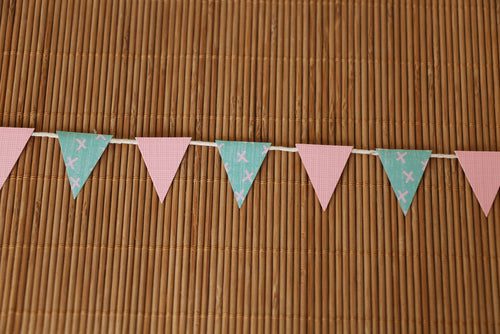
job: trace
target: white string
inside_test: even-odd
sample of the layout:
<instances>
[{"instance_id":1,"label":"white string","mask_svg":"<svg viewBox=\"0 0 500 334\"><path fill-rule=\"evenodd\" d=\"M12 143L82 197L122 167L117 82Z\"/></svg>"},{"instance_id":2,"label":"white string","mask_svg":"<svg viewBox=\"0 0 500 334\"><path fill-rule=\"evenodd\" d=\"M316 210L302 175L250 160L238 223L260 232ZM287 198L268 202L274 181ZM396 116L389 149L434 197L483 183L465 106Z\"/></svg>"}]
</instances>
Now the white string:
<instances>
[{"instance_id":1,"label":"white string","mask_svg":"<svg viewBox=\"0 0 500 334\"><path fill-rule=\"evenodd\" d=\"M435 158L448 159L457 159L457 156L454 154L441 154L435 153L437 154L431 154L431 158Z\"/></svg>"},{"instance_id":2,"label":"white string","mask_svg":"<svg viewBox=\"0 0 500 334\"><path fill-rule=\"evenodd\" d=\"M137 145L137 141L132 139L118 139L112 138L110 141L111 144L118 144ZM352 149L352 153L354 154L369 155L378 156L377 150ZM298 152L297 148L293 147L272 146L268 149L270 150L288 152ZM200 146L213 147L217 147L217 144L214 142L198 141L191 141L189 145ZM53 133L43 132L33 132L32 136L37 137L58 138L57 134ZM435 154L431 154L431 158L450 159L455 159L458 157L454 154L441 154L437 153Z\"/></svg>"}]
</instances>

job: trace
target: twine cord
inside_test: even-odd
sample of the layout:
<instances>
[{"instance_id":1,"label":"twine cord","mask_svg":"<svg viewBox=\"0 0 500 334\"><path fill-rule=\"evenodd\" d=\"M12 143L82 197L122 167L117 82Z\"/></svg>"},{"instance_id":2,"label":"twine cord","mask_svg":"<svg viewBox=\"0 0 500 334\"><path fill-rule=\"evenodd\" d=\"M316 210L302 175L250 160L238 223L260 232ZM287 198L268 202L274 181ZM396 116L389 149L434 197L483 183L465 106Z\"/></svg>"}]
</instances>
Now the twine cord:
<instances>
[{"instance_id":1,"label":"twine cord","mask_svg":"<svg viewBox=\"0 0 500 334\"><path fill-rule=\"evenodd\" d=\"M111 144L137 145L137 141L133 139L120 139L112 138L110 141ZM377 150L353 149L351 154L369 155L378 156ZM272 146L268 149L274 151L293 152L298 152L298 149L294 147ZM217 144L214 142L198 141L191 141L189 145L200 146L213 147L217 147ZM36 137L40 137L53 138L57 139L58 137L56 133L42 132L33 132L32 136ZM447 154L433 153L430 158L447 159L455 159L458 157L454 154Z\"/></svg>"}]
</instances>

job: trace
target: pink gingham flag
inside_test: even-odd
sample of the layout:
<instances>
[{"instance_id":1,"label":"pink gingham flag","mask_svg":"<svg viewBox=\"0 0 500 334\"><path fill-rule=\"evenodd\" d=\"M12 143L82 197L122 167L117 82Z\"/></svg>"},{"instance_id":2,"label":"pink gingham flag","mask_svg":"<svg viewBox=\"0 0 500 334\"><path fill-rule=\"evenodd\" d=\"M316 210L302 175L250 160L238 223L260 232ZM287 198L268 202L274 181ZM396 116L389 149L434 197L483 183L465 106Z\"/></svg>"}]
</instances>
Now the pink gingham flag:
<instances>
[{"instance_id":1,"label":"pink gingham flag","mask_svg":"<svg viewBox=\"0 0 500 334\"><path fill-rule=\"evenodd\" d=\"M500 152L472 151L455 151L462 168L476 196L485 215L488 216L490 210L500 186Z\"/></svg>"},{"instance_id":2,"label":"pink gingham flag","mask_svg":"<svg viewBox=\"0 0 500 334\"><path fill-rule=\"evenodd\" d=\"M163 202L166 195L191 140L190 137L171 138L161 137L136 137L140 151L154 186L161 202Z\"/></svg>"},{"instance_id":3,"label":"pink gingham flag","mask_svg":"<svg viewBox=\"0 0 500 334\"><path fill-rule=\"evenodd\" d=\"M352 146L315 145L312 144L296 144L298 152L318 198L322 207L323 211L325 211L338 182L352 150Z\"/></svg>"},{"instance_id":4,"label":"pink gingham flag","mask_svg":"<svg viewBox=\"0 0 500 334\"><path fill-rule=\"evenodd\" d=\"M2 188L13 167L17 161L27 142L31 136L34 130L33 128L0 127L0 189Z\"/></svg>"}]
</instances>

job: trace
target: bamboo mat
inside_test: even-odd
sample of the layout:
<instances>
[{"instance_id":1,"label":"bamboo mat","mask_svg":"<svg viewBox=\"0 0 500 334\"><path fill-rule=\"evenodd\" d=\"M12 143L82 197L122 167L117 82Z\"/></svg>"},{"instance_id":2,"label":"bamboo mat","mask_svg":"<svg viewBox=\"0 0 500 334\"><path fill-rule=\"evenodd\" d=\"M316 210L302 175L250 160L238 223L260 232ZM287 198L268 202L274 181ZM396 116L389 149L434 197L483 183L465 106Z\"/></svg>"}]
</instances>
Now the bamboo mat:
<instances>
[{"instance_id":1,"label":"bamboo mat","mask_svg":"<svg viewBox=\"0 0 500 334\"><path fill-rule=\"evenodd\" d=\"M406 220L377 156L352 155L326 212L322 211L297 153L270 151L242 208L238 208L217 150L210 147L190 147L163 204L159 202L136 145L110 145L77 198L73 200L57 140L48 138L31 138L0 194L0 333L35 332L171 332L175 333L348 332L500 332L499 262L500 240L500 200L498 196L486 220L456 159L431 159ZM284 146L305 143L352 145L359 149L390 148L431 149L436 153L452 153L456 150L500 150L500 2L494 0L390 1L381 0L275 1L24 0L0 1L0 126L30 127L49 132L60 130L112 134L116 139L140 136L191 136L195 141L234 140L267 141Z\"/></svg>"}]
</instances>

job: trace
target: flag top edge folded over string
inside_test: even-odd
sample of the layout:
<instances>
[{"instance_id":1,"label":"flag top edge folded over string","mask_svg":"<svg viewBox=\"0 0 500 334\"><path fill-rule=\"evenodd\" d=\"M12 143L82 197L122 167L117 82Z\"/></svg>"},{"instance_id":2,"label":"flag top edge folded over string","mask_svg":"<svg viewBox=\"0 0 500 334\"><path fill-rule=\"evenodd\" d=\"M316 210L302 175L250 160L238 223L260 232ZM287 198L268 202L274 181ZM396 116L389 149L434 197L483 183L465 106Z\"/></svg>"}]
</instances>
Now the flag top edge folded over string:
<instances>
[{"instance_id":1,"label":"flag top edge folded over string","mask_svg":"<svg viewBox=\"0 0 500 334\"><path fill-rule=\"evenodd\" d=\"M401 208L405 216L406 216L413 200L426 168L432 151L428 150L387 149L382 149L376 148L377 152L379 156Z\"/></svg>"},{"instance_id":2,"label":"flag top edge folded over string","mask_svg":"<svg viewBox=\"0 0 500 334\"><path fill-rule=\"evenodd\" d=\"M72 193L75 200L88 178L110 142L112 135L107 135L87 133L60 131L57 131L58 138L66 169Z\"/></svg>"},{"instance_id":3,"label":"flag top edge folded over string","mask_svg":"<svg viewBox=\"0 0 500 334\"><path fill-rule=\"evenodd\" d=\"M141 154L161 203L163 202L180 165L191 140L191 137L135 137Z\"/></svg>"},{"instance_id":4,"label":"flag top edge folded over string","mask_svg":"<svg viewBox=\"0 0 500 334\"><path fill-rule=\"evenodd\" d=\"M500 152L492 151L455 151L460 164L473 191L485 215L488 216L488 215L498 192L500 185Z\"/></svg>"},{"instance_id":5,"label":"flag top edge folded over string","mask_svg":"<svg viewBox=\"0 0 500 334\"><path fill-rule=\"evenodd\" d=\"M0 190L9 176L14 166L19 158L35 128L0 127Z\"/></svg>"},{"instance_id":6,"label":"flag top edge folded over string","mask_svg":"<svg viewBox=\"0 0 500 334\"><path fill-rule=\"evenodd\" d=\"M237 203L239 208L241 207L269 150L271 143L257 142L231 141L216 140L216 143L233 191Z\"/></svg>"},{"instance_id":7,"label":"flag top edge folded over string","mask_svg":"<svg viewBox=\"0 0 500 334\"><path fill-rule=\"evenodd\" d=\"M308 175L323 210L326 210L336 187L346 165L354 146L319 145L315 144L296 144L297 150Z\"/></svg>"}]
</instances>

